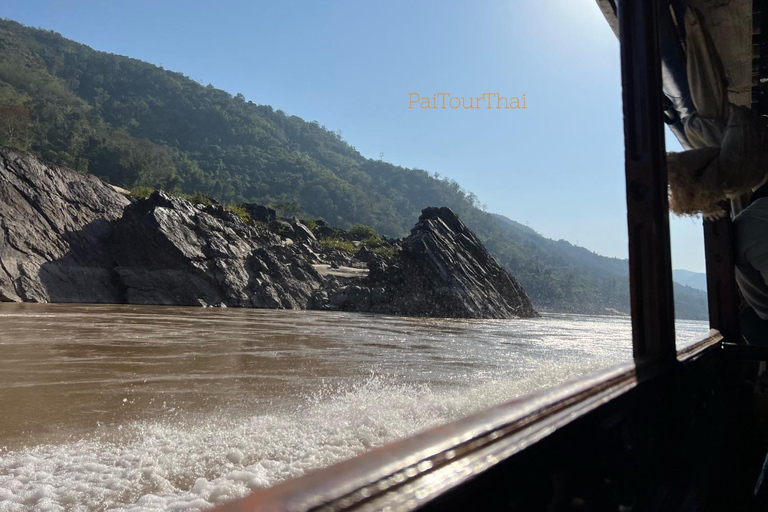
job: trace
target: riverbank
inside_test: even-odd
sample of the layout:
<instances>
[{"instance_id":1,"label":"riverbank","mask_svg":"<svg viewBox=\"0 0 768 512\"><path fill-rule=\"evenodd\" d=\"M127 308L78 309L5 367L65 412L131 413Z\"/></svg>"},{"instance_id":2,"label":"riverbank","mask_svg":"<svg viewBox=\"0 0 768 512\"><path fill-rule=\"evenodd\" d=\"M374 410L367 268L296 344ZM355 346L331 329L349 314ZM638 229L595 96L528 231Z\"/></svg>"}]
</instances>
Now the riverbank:
<instances>
[{"instance_id":1,"label":"riverbank","mask_svg":"<svg viewBox=\"0 0 768 512\"><path fill-rule=\"evenodd\" d=\"M0 300L19 302L109 303L358 311L413 316L476 318L534 317L538 316L520 283L496 262L472 231L448 208L425 208L409 236L401 240L383 238L363 226L347 231L331 227L319 220L280 219L275 211L260 205L246 204L227 208L206 197L196 201L156 191L143 198L132 197L94 177L46 163L26 153L0 147Z\"/></svg>"}]
</instances>

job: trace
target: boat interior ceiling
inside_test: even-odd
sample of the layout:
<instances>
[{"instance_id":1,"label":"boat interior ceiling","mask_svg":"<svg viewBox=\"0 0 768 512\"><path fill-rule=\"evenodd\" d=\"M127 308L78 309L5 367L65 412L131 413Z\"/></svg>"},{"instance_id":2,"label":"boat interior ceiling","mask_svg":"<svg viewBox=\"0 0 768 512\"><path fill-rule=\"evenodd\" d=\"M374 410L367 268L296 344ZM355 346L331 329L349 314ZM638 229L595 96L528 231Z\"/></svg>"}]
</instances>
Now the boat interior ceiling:
<instances>
[{"instance_id":1,"label":"boat interior ceiling","mask_svg":"<svg viewBox=\"0 0 768 512\"><path fill-rule=\"evenodd\" d=\"M733 276L731 219L703 223L712 332L678 352L674 335L664 123L672 127L682 105L664 98L662 91L686 91L685 56L680 20L684 2L676 0L596 0L619 39L622 65L630 266L635 364L600 372L564 386L487 410L284 483L221 507L220 511L405 511L409 510L612 511L686 511L719 512L768 510L768 483L762 485L768 448L768 402L761 370L768 358L768 349L742 345L737 318L738 298ZM766 113L765 17L764 0L688 0L687 4L700 10L725 68L730 102ZM678 56L663 47L673 43L679 47Z\"/></svg>"}]
</instances>

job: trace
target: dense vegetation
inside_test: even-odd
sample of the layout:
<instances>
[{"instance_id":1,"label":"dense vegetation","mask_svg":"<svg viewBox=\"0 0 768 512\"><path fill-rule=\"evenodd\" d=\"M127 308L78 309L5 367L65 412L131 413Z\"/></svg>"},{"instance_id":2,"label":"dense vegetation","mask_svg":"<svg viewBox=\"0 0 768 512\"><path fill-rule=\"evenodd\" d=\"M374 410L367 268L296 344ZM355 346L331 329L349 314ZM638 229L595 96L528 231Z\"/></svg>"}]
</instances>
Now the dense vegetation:
<instances>
[{"instance_id":1,"label":"dense vegetation","mask_svg":"<svg viewBox=\"0 0 768 512\"><path fill-rule=\"evenodd\" d=\"M604 258L564 241L550 241L511 220L484 212L475 194L464 191L458 183L420 169L410 169L363 157L338 134L321 126L218 89L202 85L182 75L138 60L96 51L49 31L29 28L9 20L0 20L0 144L27 150L52 162L93 174L124 188L151 187L187 194L203 193L227 204L250 202L272 205L282 211L325 219L329 224L345 228L355 224L369 225L386 236L403 236L412 227L422 208L432 205L449 206L477 233L501 264L518 277L536 305L546 309L598 313L611 309L628 312L627 261ZM701 293L686 289L686 300L677 307L687 317L707 315Z\"/></svg>"}]
</instances>

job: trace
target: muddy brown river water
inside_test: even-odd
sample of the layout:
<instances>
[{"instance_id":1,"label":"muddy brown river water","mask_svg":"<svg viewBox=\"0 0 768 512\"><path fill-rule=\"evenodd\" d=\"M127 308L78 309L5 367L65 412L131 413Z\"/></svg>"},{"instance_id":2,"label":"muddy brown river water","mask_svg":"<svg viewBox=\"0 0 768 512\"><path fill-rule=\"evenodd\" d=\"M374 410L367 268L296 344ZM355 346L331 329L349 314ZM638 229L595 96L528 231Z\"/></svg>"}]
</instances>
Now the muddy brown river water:
<instances>
[{"instance_id":1,"label":"muddy brown river water","mask_svg":"<svg viewBox=\"0 0 768 512\"><path fill-rule=\"evenodd\" d=\"M628 318L550 315L534 320L462 320L424 319L323 312L100 305L0 304L0 511L33 510L199 510L354 455L368 449L522 395L631 359L630 326ZM679 321L678 340L690 340L708 330L705 322Z\"/></svg>"}]
</instances>

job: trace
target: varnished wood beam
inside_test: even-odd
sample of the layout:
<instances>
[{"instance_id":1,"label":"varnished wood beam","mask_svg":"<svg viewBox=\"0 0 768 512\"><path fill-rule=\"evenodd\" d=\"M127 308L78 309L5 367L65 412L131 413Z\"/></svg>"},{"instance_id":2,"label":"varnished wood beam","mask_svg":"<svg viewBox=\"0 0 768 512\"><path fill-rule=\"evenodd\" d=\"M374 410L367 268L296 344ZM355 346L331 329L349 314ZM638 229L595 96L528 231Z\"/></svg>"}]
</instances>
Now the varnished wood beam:
<instances>
[{"instance_id":1,"label":"varnished wood beam","mask_svg":"<svg viewBox=\"0 0 768 512\"><path fill-rule=\"evenodd\" d=\"M637 364L656 363L671 363L675 361L674 308L673 298L667 186L666 156L663 127L662 82L658 36L659 14L665 3L658 0L622 0L618 5L622 69L625 143L625 164L628 219L631 304L633 329L633 351Z\"/></svg>"}]
</instances>

